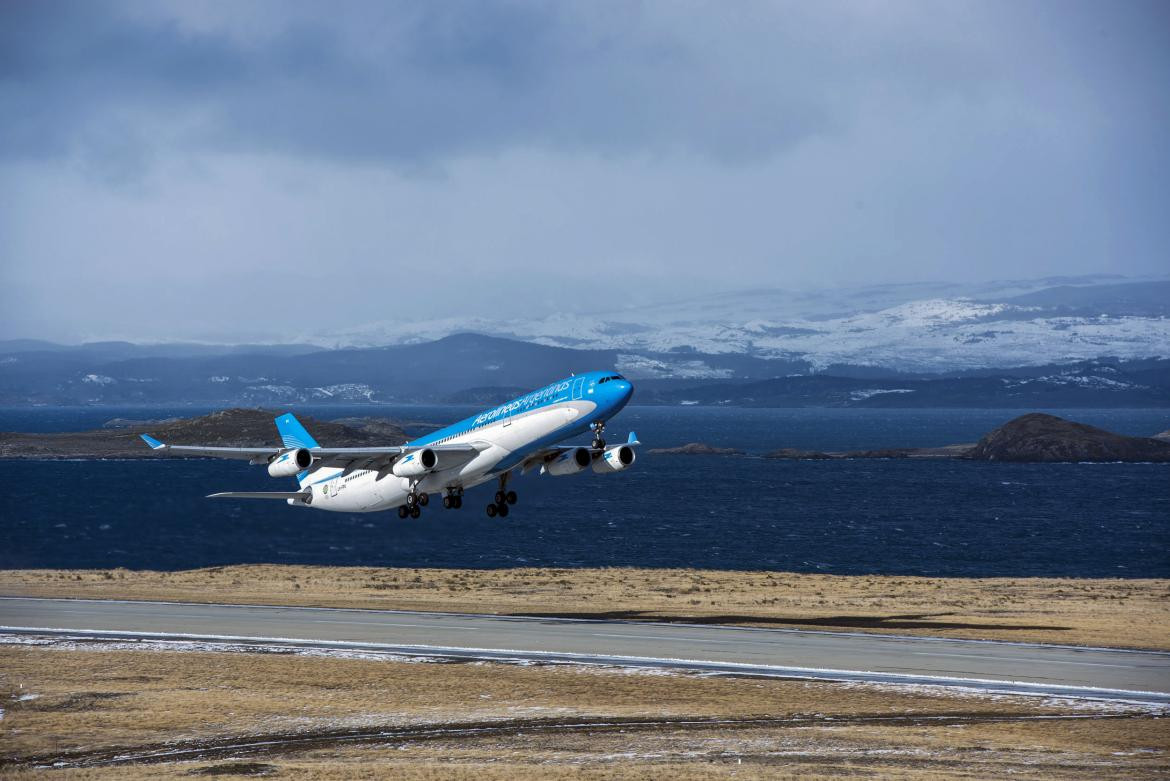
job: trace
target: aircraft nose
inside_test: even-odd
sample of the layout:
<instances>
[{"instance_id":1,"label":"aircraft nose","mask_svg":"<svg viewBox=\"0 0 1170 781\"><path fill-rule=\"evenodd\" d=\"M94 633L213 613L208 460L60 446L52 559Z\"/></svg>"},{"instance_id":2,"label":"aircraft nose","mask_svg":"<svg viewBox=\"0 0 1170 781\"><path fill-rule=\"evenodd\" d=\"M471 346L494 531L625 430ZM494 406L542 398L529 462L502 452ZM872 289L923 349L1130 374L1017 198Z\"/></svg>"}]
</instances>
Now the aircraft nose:
<instances>
[{"instance_id":1,"label":"aircraft nose","mask_svg":"<svg viewBox=\"0 0 1170 781\"><path fill-rule=\"evenodd\" d=\"M625 380L618 380L613 383L615 394L619 403L624 405L631 397L633 392L633 388L631 383Z\"/></svg>"}]
</instances>

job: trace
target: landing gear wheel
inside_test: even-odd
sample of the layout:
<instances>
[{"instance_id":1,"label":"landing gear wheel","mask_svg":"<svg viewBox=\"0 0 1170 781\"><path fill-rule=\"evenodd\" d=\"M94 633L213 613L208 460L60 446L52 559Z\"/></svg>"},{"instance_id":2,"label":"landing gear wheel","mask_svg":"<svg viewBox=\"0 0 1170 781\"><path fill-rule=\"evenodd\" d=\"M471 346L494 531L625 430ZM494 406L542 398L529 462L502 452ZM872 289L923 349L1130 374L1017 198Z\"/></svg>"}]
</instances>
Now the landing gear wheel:
<instances>
[{"instance_id":1,"label":"landing gear wheel","mask_svg":"<svg viewBox=\"0 0 1170 781\"><path fill-rule=\"evenodd\" d=\"M486 508L486 512L489 518L493 518L497 516L498 510L497 505L493 504L489 504Z\"/></svg>"},{"instance_id":2,"label":"landing gear wheel","mask_svg":"<svg viewBox=\"0 0 1170 781\"><path fill-rule=\"evenodd\" d=\"M416 504L411 508L410 513L411 518L418 519L421 515L421 508Z\"/></svg>"},{"instance_id":3,"label":"landing gear wheel","mask_svg":"<svg viewBox=\"0 0 1170 781\"><path fill-rule=\"evenodd\" d=\"M507 496L503 490L498 490L495 495L495 503L498 505L505 504Z\"/></svg>"},{"instance_id":4,"label":"landing gear wheel","mask_svg":"<svg viewBox=\"0 0 1170 781\"><path fill-rule=\"evenodd\" d=\"M508 491L505 497L505 500L508 505L516 505L518 497L515 491Z\"/></svg>"},{"instance_id":5,"label":"landing gear wheel","mask_svg":"<svg viewBox=\"0 0 1170 781\"><path fill-rule=\"evenodd\" d=\"M453 505L454 509L461 509L462 505L462 495L456 495L453 499Z\"/></svg>"},{"instance_id":6,"label":"landing gear wheel","mask_svg":"<svg viewBox=\"0 0 1170 781\"><path fill-rule=\"evenodd\" d=\"M404 519L409 515L409 510L406 505L398 506L398 515L400 519Z\"/></svg>"},{"instance_id":7,"label":"landing gear wheel","mask_svg":"<svg viewBox=\"0 0 1170 781\"><path fill-rule=\"evenodd\" d=\"M429 494L423 493L418 495L417 501L419 505L423 506L427 506L429 503Z\"/></svg>"},{"instance_id":8,"label":"landing gear wheel","mask_svg":"<svg viewBox=\"0 0 1170 781\"><path fill-rule=\"evenodd\" d=\"M507 503L502 503L496 506L496 511L500 517L506 517L509 513L509 507Z\"/></svg>"},{"instance_id":9,"label":"landing gear wheel","mask_svg":"<svg viewBox=\"0 0 1170 781\"><path fill-rule=\"evenodd\" d=\"M443 497L442 501L442 505L444 509L452 509L454 506L454 501L455 501L453 496L448 495Z\"/></svg>"},{"instance_id":10,"label":"landing gear wheel","mask_svg":"<svg viewBox=\"0 0 1170 781\"><path fill-rule=\"evenodd\" d=\"M415 507L418 501L418 496L413 493L409 493L406 497L406 505L408 509Z\"/></svg>"}]
</instances>

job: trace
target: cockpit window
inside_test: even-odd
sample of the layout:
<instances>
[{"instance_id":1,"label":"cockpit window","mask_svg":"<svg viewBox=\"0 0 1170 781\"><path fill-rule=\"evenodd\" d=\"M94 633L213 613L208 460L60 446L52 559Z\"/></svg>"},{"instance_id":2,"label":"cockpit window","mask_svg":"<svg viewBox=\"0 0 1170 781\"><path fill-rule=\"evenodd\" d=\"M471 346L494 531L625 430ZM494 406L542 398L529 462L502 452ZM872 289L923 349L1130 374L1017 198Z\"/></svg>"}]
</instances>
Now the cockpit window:
<instances>
[{"instance_id":1,"label":"cockpit window","mask_svg":"<svg viewBox=\"0 0 1170 781\"><path fill-rule=\"evenodd\" d=\"M623 376L619 374L609 375L598 380L598 384L603 384L612 380L624 380Z\"/></svg>"}]
</instances>

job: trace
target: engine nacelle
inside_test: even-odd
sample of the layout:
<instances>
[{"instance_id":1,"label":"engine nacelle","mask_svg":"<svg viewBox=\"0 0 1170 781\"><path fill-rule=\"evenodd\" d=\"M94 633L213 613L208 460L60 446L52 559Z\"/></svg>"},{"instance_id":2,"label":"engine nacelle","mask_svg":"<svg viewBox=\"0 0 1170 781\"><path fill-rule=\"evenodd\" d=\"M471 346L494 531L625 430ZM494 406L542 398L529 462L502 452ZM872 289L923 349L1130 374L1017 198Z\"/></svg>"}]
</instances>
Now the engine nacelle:
<instances>
[{"instance_id":1,"label":"engine nacelle","mask_svg":"<svg viewBox=\"0 0 1170 781\"><path fill-rule=\"evenodd\" d=\"M424 449L410 453L400 458L392 464L391 473L398 477L416 477L424 475L434 469L438 463L437 453L429 448Z\"/></svg>"},{"instance_id":2,"label":"engine nacelle","mask_svg":"<svg viewBox=\"0 0 1170 781\"><path fill-rule=\"evenodd\" d=\"M593 471L600 474L622 471L632 465L635 460L635 453L633 448L628 445L618 445L606 449L592 464Z\"/></svg>"},{"instance_id":3,"label":"engine nacelle","mask_svg":"<svg viewBox=\"0 0 1170 781\"><path fill-rule=\"evenodd\" d=\"M571 475L579 472L590 466L592 459L589 449L583 447L578 447L562 453L552 461L545 465L545 471L549 474L555 476Z\"/></svg>"},{"instance_id":4,"label":"engine nacelle","mask_svg":"<svg viewBox=\"0 0 1170 781\"><path fill-rule=\"evenodd\" d=\"M268 471L271 477L286 477L293 476L311 466L313 459L309 450L305 448L282 451L268 463Z\"/></svg>"}]
</instances>

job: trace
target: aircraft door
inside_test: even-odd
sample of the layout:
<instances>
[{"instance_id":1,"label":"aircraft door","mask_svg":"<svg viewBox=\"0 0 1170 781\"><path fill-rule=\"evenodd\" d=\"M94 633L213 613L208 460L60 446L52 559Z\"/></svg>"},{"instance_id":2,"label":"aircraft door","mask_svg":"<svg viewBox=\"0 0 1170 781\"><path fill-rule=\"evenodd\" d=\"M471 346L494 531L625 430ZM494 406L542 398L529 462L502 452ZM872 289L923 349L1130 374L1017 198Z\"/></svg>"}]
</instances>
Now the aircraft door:
<instances>
[{"instance_id":1,"label":"aircraft door","mask_svg":"<svg viewBox=\"0 0 1170 781\"><path fill-rule=\"evenodd\" d=\"M585 380L584 376L574 380L572 388L572 399L577 400L583 398L583 391Z\"/></svg>"}]
</instances>

